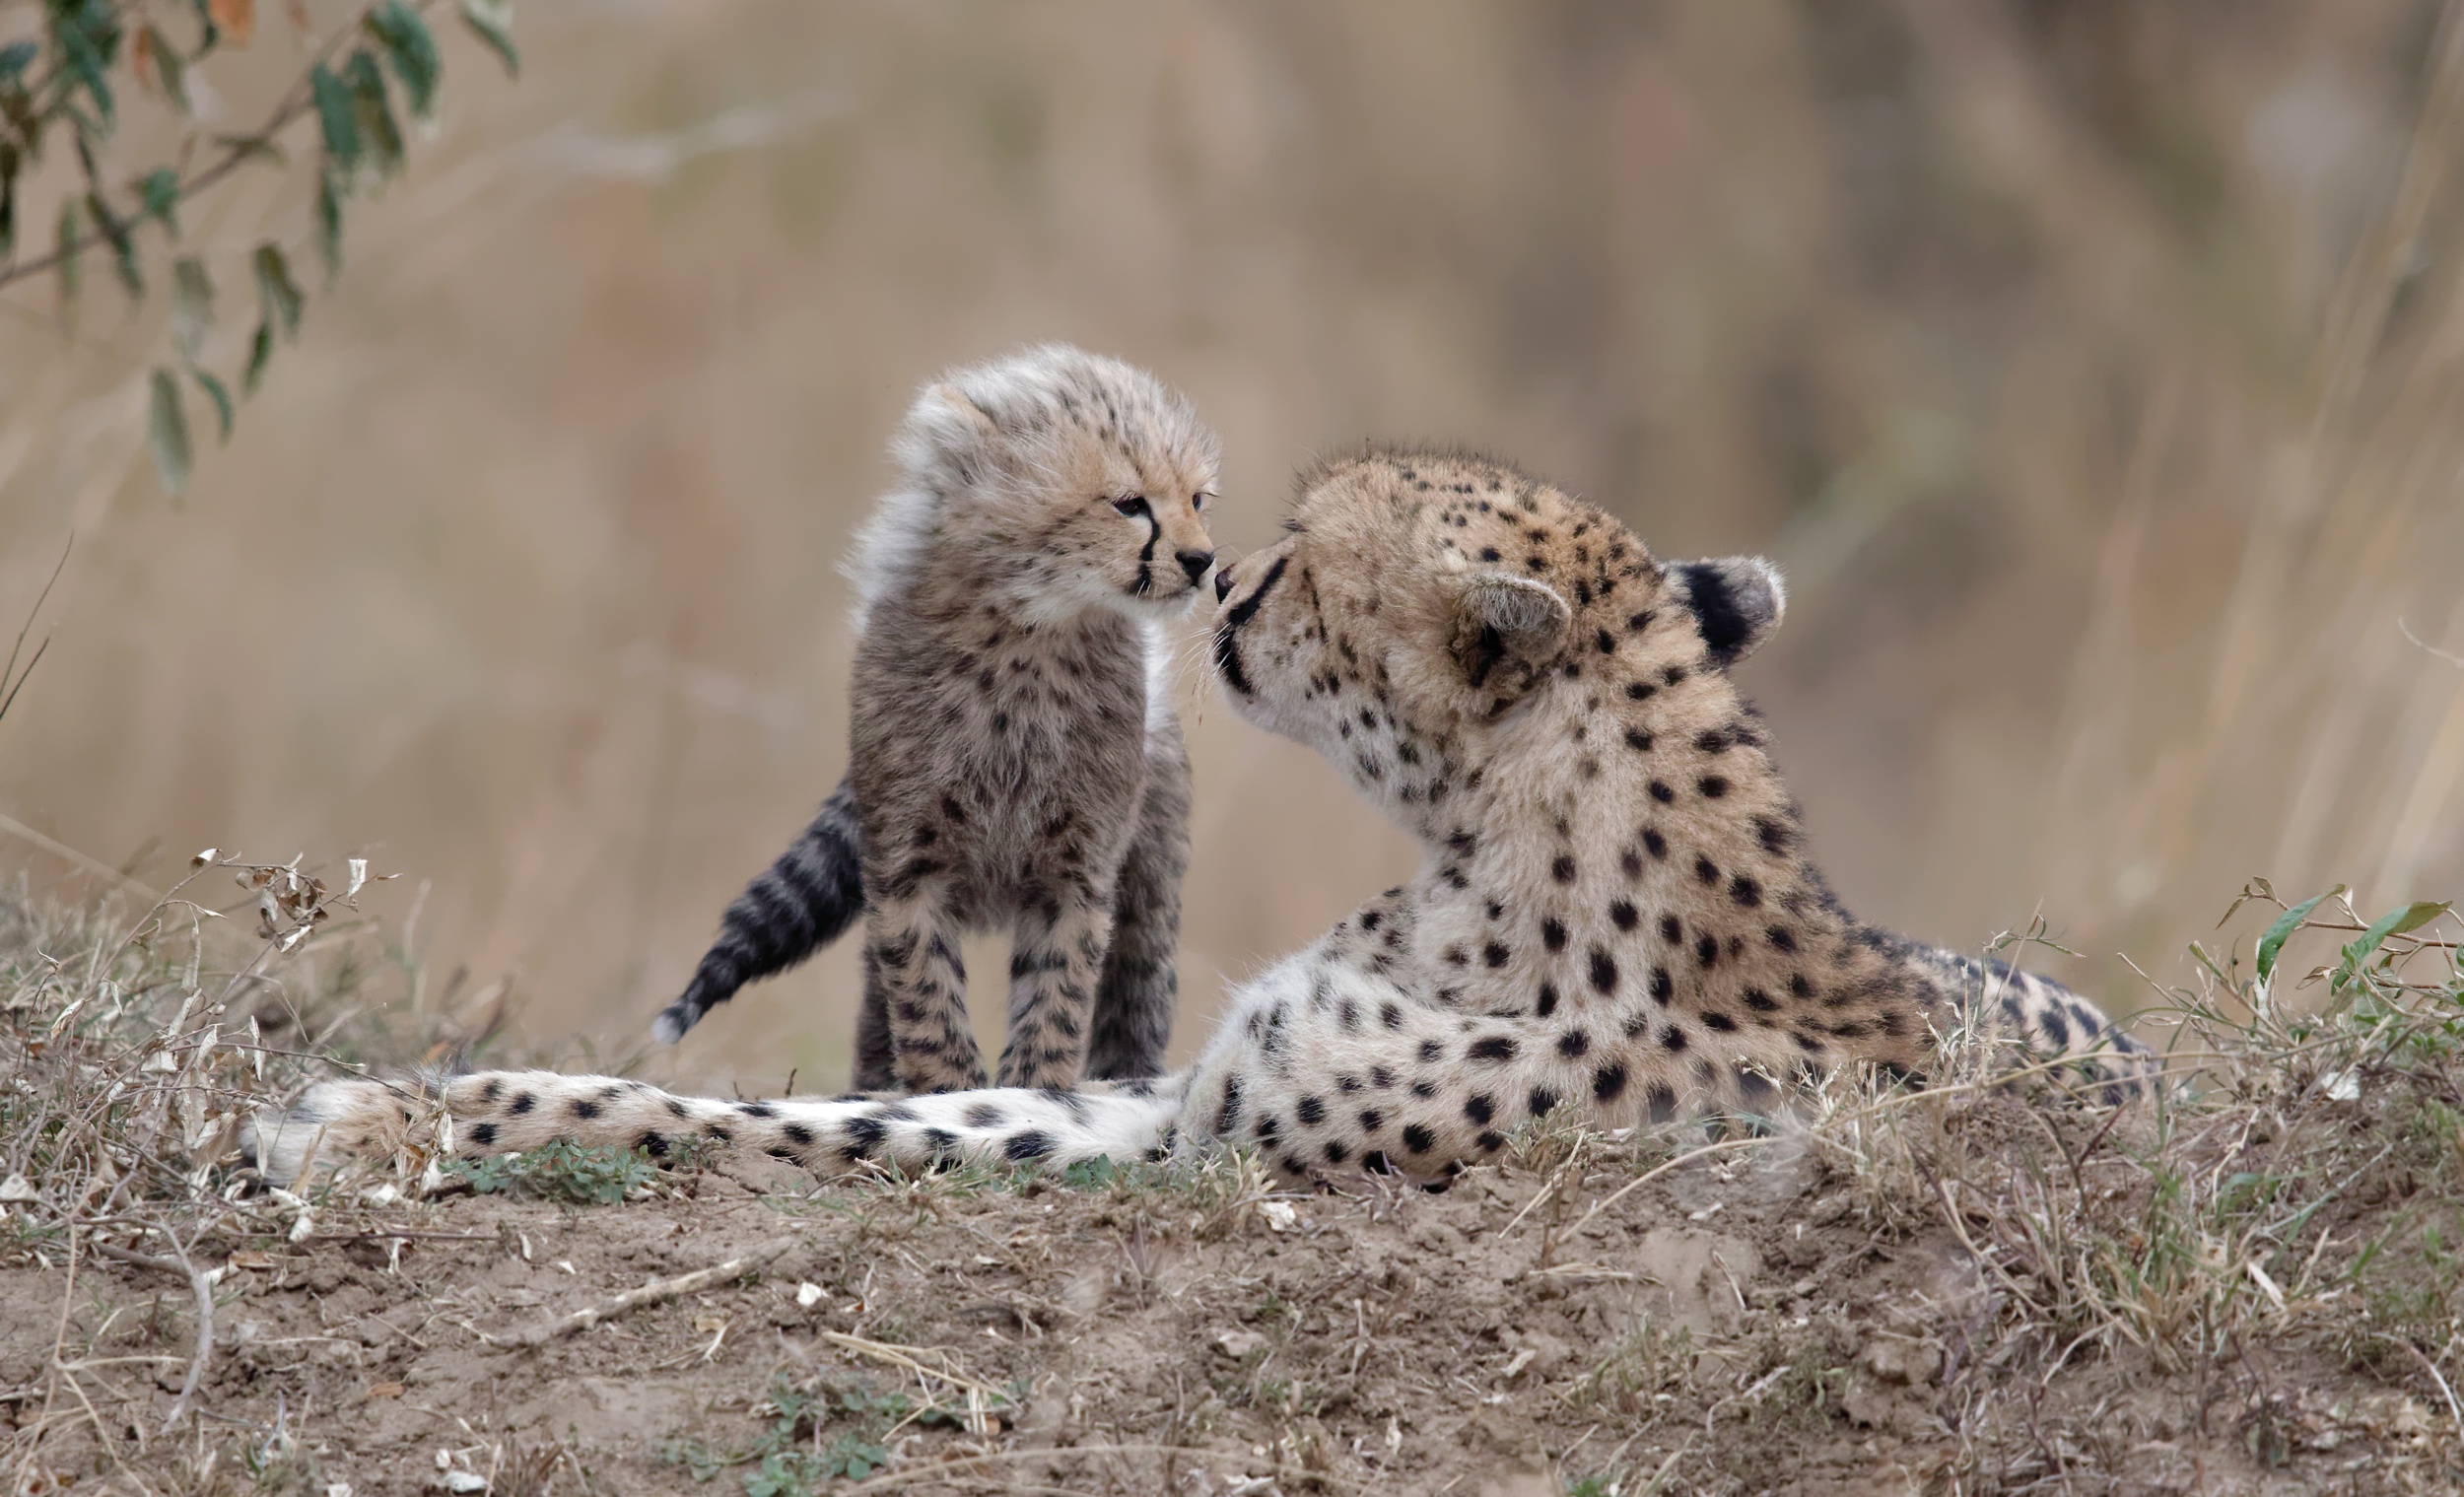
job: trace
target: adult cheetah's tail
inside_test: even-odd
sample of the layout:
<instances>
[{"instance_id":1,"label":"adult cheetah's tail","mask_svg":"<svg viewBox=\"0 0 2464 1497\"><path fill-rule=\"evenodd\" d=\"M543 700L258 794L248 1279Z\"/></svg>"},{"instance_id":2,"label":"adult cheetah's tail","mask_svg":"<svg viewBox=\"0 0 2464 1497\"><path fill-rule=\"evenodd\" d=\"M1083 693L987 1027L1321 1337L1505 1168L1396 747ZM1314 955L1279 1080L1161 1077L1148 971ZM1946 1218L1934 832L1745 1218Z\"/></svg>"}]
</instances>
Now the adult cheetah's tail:
<instances>
[{"instance_id":1,"label":"adult cheetah's tail","mask_svg":"<svg viewBox=\"0 0 2464 1497\"><path fill-rule=\"evenodd\" d=\"M1993 960L1983 960L1934 947L1929 953L1935 966L1966 996L1980 1040L2013 1044L2028 1059L2059 1063L2054 1070L2089 1084L2096 1100L2111 1107L2156 1098L2163 1084L2163 1058L2148 1046L2125 1033L2092 1002L2054 980Z\"/></svg>"},{"instance_id":2,"label":"adult cheetah's tail","mask_svg":"<svg viewBox=\"0 0 2464 1497\"><path fill-rule=\"evenodd\" d=\"M727 1000L745 984L794 966L843 933L862 911L859 818L852 783L843 781L794 842L726 908L719 935L704 956L684 992L655 1019L651 1033L659 1043L674 1044L714 1006Z\"/></svg>"},{"instance_id":3,"label":"adult cheetah's tail","mask_svg":"<svg viewBox=\"0 0 2464 1497\"><path fill-rule=\"evenodd\" d=\"M473 1073L411 1091L361 1079L320 1084L289 1112L260 1115L248 1129L243 1146L251 1163L274 1185L289 1185L313 1171L394 1156L422 1130L442 1134L452 1156L473 1157L528 1150L561 1138L589 1146L638 1147L657 1157L688 1141L741 1156L781 1160L823 1176L848 1174L877 1163L917 1171L965 1162L1072 1164L1107 1157L1119 1161L1159 1157L1173 1146L1187 1073L1088 1092L996 1089L898 1099L792 1099L747 1102L679 1097L635 1080L541 1071ZM447 1126L434 1128L439 1102Z\"/></svg>"}]
</instances>

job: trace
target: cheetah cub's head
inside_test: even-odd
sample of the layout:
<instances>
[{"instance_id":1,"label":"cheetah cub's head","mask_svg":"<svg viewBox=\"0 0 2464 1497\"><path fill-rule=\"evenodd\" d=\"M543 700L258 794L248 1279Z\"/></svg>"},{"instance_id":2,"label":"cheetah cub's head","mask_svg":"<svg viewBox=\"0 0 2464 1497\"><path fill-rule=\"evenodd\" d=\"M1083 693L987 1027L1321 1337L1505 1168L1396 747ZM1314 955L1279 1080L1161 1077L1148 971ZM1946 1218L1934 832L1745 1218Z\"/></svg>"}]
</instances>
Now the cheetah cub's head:
<instances>
[{"instance_id":1,"label":"cheetah cub's head","mask_svg":"<svg viewBox=\"0 0 2464 1497\"><path fill-rule=\"evenodd\" d=\"M1218 441L1184 397L1138 368L1064 345L1048 343L998 360L948 370L923 390L892 444L906 479L862 537L854 569L867 602L891 587L937 578L1007 604L1029 620L1061 618L1105 606L1141 618L1181 612L1199 594L1214 559L1205 516L1217 484Z\"/></svg>"},{"instance_id":2,"label":"cheetah cub's head","mask_svg":"<svg viewBox=\"0 0 2464 1497\"><path fill-rule=\"evenodd\" d=\"M1540 717L1540 704L1554 703L1576 720L1640 713L1640 704L1705 692L1733 695L1724 673L1767 639L1785 610L1779 574L1759 557L1662 564L1621 524L1602 510L1497 463L1445 452L1375 451L1304 473L1283 540L1219 573L1213 664L1237 712L1259 725L1321 750L1368 795L1410 818L1464 788L1463 773ZM1612 757L1527 733L1546 761L1612 766Z\"/></svg>"}]
</instances>

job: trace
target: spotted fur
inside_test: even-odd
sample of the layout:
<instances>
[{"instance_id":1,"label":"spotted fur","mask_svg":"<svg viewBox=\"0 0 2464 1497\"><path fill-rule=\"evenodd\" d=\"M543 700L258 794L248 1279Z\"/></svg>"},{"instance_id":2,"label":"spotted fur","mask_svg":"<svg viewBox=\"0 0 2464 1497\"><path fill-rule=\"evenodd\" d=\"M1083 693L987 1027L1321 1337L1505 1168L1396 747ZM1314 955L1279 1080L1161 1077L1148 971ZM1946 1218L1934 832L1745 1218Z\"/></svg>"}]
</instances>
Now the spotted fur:
<instances>
[{"instance_id":1,"label":"spotted fur","mask_svg":"<svg viewBox=\"0 0 2464 1497\"><path fill-rule=\"evenodd\" d=\"M1234 708L1252 722L1315 747L1422 846L1422 869L1241 988L1195 1067L1166 1078L1088 1094L1002 1090L880 1102L776 1102L750 1112L604 1080L540 1074L462 1077L443 1093L463 1149L524 1147L560 1135L626 1143L691 1126L829 1174L887 1159L909 1167L955 1159L1065 1162L1224 1141L1256 1147L1296 1178L1369 1169L1428 1178L1497 1153L1514 1124L1561 1112L1613 1125L1712 1110L1772 1113L1811 1080L1859 1064L1921 1081L1954 1032L2068 1065L2112 1104L2154 1084L2154 1057L2059 984L1888 934L1850 916L1806 856L1800 815L1770 758L1764 729L1726 673L1777 627L1785 602L1775 570L1754 558L1665 566L1612 517L1500 464L1446 454L1381 451L1307 474L1285 539L1223 574L1212 658ZM320 1087L270 1141L269 1172L287 1175L325 1137L349 1148L380 1147L399 1111L374 1086Z\"/></svg>"},{"instance_id":2,"label":"spotted fur","mask_svg":"<svg viewBox=\"0 0 2464 1497\"><path fill-rule=\"evenodd\" d=\"M916 402L893 447L905 474L859 541L853 569L862 601L853 686L851 773L803 834L731 906L685 992L659 1016L653 1034L670 1043L746 982L795 964L864 915L864 997L857 1028L856 1084L867 1089L953 1090L985 1082L966 1015L959 939L969 930L1005 927L1014 941L1003 1085L1054 1086L1159 1071L1177 993L1173 959L1187 848L1188 765L1180 725L1160 686L1161 623L1198 598L1214 560L1202 513L1217 481L1217 442L1184 399L1141 371L1066 347L1051 346L942 374Z\"/></svg>"}]
</instances>

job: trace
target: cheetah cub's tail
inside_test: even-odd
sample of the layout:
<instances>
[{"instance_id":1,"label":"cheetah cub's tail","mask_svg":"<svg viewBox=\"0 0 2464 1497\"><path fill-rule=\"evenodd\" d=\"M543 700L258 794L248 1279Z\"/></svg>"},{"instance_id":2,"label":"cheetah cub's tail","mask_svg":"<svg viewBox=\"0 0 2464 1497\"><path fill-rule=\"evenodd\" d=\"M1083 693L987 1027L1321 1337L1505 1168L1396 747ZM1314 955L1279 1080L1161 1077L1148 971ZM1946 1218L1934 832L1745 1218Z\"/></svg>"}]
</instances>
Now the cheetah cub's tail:
<instances>
[{"instance_id":1,"label":"cheetah cub's tail","mask_svg":"<svg viewBox=\"0 0 2464 1497\"><path fill-rule=\"evenodd\" d=\"M827 1178L884 1165L915 1172L959 1163L1068 1163L1161 1157L1173 1147L1187 1073L1081 1092L996 1089L905 1098L733 1102L676 1096L635 1080L542 1071L497 1071L461 1076L416 1090L357 1079L320 1084L287 1112L259 1116L242 1146L266 1180L281 1187L349 1162L386 1160L427 1139L450 1157L477 1157L535 1148L561 1138L587 1146L639 1147L656 1157L689 1140L740 1156L782 1160Z\"/></svg>"}]
</instances>

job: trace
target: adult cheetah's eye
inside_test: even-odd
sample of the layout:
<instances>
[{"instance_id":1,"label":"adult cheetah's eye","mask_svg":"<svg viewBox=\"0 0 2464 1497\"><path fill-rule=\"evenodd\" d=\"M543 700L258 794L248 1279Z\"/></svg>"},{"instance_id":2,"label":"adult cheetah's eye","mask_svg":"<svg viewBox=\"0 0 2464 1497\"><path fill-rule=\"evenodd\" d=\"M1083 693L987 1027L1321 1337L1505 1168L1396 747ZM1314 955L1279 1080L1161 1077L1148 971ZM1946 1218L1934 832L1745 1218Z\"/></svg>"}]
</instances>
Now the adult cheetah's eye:
<instances>
[{"instance_id":1,"label":"adult cheetah's eye","mask_svg":"<svg viewBox=\"0 0 2464 1497\"><path fill-rule=\"evenodd\" d=\"M1133 495L1116 499L1112 503L1115 510L1125 516L1141 517L1149 515L1149 506L1145 496Z\"/></svg>"}]
</instances>

